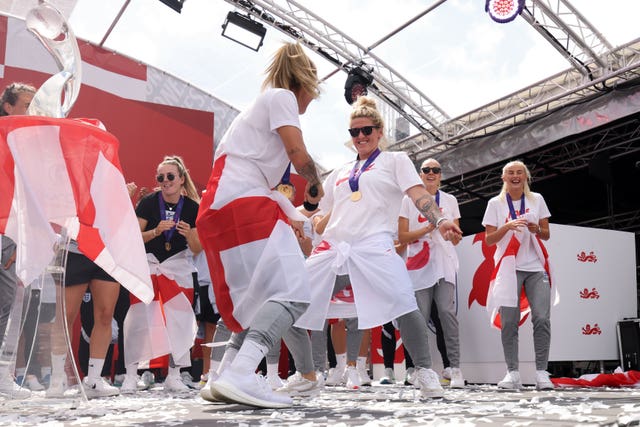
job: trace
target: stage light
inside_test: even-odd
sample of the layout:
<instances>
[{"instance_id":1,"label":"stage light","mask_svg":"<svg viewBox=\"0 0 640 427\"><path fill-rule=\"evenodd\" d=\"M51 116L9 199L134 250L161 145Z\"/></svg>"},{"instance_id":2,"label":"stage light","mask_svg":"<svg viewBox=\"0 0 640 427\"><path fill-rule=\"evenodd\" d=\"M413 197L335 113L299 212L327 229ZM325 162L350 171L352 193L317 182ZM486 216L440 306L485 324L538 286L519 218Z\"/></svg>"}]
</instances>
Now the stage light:
<instances>
[{"instance_id":1,"label":"stage light","mask_svg":"<svg viewBox=\"0 0 640 427\"><path fill-rule=\"evenodd\" d=\"M262 45L266 32L266 28L260 23L253 20L248 16L244 16L236 12L229 12L223 26L222 36L227 38L253 50L257 52Z\"/></svg>"},{"instance_id":2,"label":"stage light","mask_svg":"<svg viewBox=\"0 0 640 427\"><path fill-rule=\"evenodd\" d=\"M373 76L366 71L359 67L357 67L350 70L345 85L345 94L344 92L345 99L351 106L357 99L360 96L368 94L368 88L373 81Z\"/></svg>"},{"instance_id":3,"label":"stage light","mask_svg":"<svg viewBox=\"0 0 640 427\"><path fill-rule=\"evenodd\" d=\"M179 13L180 13L184 3L187 0L159 0L163 3L175 11Z\"/></svg>"}]
</instances>

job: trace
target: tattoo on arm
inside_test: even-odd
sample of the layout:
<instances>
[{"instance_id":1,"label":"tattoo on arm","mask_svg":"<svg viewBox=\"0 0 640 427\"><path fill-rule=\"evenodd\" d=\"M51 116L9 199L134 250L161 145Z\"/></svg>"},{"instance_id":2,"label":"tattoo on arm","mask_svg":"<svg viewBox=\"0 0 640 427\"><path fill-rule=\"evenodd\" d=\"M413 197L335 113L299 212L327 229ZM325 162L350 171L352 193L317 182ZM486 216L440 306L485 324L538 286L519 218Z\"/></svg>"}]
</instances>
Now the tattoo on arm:
<instances>
[{"instance_id":1,"label":"tattoo on arm","mask_svg":"<svg viewBox=\"0 0 640 427\"><path fill-rule=\"evenodd\" d=\"M316 185L320 184L320 181L314 161L310 159L300 168L296 168L297 172L308 181L310 185Z\"/></svg>"},{"instance_id":2,"label":"tattoo on arm","mask_svg":"<svg viewBox=\"0 0 640 427\"><path fill-rule=\"evenodd\" d=\"M434 199L428 195L424 195L415 201L415 205L421 213L431 224L435 225L441 216L439 209L436 204Z\"/></svg>"}]
</instances>

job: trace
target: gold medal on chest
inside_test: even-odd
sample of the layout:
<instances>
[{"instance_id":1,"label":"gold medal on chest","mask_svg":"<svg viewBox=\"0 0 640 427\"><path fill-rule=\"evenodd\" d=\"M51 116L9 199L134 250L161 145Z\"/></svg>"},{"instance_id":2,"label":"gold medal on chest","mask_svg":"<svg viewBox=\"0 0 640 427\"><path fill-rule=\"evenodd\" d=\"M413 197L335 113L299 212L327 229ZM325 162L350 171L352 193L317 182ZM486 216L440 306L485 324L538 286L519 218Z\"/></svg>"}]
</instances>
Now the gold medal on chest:
<instances>
[{"instance_id":1,"label":"gold medal on chest","mask_svg":"<svg viewBox=\"0 0 640 427\"><path fill-rule=\"evenodd\" d=\"M165 249L166 251L170 251L171 250L171 246L170 242L165 242Z\"/></svg>"},{"instance_id":2,"label":"gold medal on chest","mask_svg":"<svg viewBox=\"0 0 640 427\"><path fill-rule=\"evenodd\" d=\"M355 202L359 201L362 197L362 193L359 191L355 191L354 193L353 191L350 197L351 201Z\"/></svg>"}]
</instances>

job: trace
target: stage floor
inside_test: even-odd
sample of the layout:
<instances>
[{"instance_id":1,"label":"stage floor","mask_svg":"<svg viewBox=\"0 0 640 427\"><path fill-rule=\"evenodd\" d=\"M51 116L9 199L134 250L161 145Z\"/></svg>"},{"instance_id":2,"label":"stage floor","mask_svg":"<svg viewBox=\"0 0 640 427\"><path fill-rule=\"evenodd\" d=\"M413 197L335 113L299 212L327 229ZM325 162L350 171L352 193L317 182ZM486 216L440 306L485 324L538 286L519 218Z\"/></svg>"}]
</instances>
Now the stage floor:
<instances>
[{"instance_id":1,"label":"stage floor","mask_svg":"<svg viewBox=\"0 0 640 427\"><path fill-rule=\"evenodd\" d=\"M519 426L601 426L638 425L640 421L640 389L614 389L608 388L586 389L557 389L553 391L536 391L532 386L520 392L499 391L495 385L471 385L461 390L446 390L444 399L418 400L418 390L402 385L380 385L374 382L373 386L354 391L338 387L326 387L319 396L305 400L297 400L292 408L281 410L258 410L242 405L204 402L196 390L180 395L166 393L159 384L150 390L131 395L85 401L71 398L59 399L46 399L43 392L35 393L31 398L21 401L0 399L0 426L207 426L216 425L227 426L272 425L295 426L327 425L336 426Z\"/></svg>"}]
</instances>

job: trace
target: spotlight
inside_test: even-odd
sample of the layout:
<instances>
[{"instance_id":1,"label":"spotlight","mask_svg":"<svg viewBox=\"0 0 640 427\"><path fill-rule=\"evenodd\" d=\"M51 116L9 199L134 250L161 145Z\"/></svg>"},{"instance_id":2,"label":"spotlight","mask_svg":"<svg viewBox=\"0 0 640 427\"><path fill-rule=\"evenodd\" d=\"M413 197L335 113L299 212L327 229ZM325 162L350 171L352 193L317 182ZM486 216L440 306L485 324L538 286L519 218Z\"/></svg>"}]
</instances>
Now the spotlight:
<instances>
[{"instance_id":1,"label":"spotlight","mask_svg":"<svg viewBox=\"0 0 640 427\"><path fill-rule=\"evenodd\" d=\"M344 94L346 102L351 105L360 96L369 94L367 89L373 81L373 76L366 71L359 67L357 67L350 70L345 85L345 92Z\"/></svg>"},{"instance_id":2,"label":"spotlight","mask_svg":"<svg viewBox=\"0 0 640 427\"><path fill-rule=\"evenodd\" d=\"M184 3L187 0L159 0L163 3L177 12L180 13Z\"/></svg>"},{"instance_id":3,"label":"spotlight","mask_svg":"<svg viewBox=\"0 0 640 427\"><path fill-rule=\"evenodd\" d=\"M253 20L248 16L244 16L236 12L229 12L223 26L222 36L227 38L253 50L257 52L262 45L266 32L266 28L260 23Z\"/></svg>"}]
</instances>

